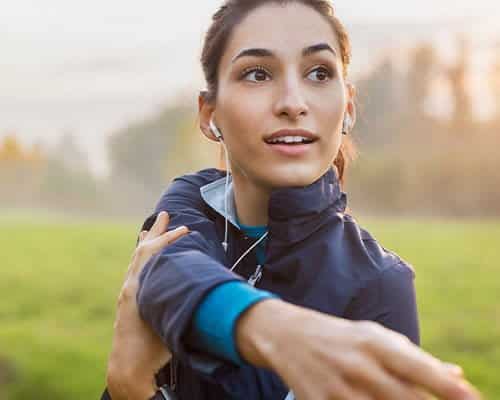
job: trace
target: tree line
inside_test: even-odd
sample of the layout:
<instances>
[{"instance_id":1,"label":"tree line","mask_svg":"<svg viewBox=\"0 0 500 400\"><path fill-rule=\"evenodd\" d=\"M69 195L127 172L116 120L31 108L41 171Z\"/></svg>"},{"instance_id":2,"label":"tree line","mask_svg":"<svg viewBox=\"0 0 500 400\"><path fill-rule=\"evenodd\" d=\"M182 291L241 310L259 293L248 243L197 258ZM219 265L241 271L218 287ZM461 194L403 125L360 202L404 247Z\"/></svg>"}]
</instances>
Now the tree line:
<instances>
[{"instance_id":1,"label":"tree line","mask_svg":"<svg viewBox=\"0 0 500 400\"><path fill-rule=\"evenodd\" d=\"M475 115L467 81L470 76L471 51L469 43L464 38L458 38L455 64L444 65L432 44L419 44L412 50L406 71L399 71L391 54L381 59L377 66L355 82L357 89L358 120L352 136L359 150L358 159L349 167L346 188L352 213L445 216L500 216L500 158L495 150L500 146L500 57L493 62L486 77L492 97L495 101L494 115L488 120L479 120ZM0 206L41 208L76 213L115 216L148 214L170 180L175 176L202 168L219 165L220 149L201 136L197 124L195 99L182 98L165 106L161 112L143 120L134 122L112 134L107 144L111 173L106 179L95 178L90 172L83 156L71 134L64 135L57 151L49 154L38 145L27 148L18 142L15 135L8 135L0 144ZM450 111L447 116L439 116L428 109L436 82L447 87Z\"/></svg>"}]
</instances>

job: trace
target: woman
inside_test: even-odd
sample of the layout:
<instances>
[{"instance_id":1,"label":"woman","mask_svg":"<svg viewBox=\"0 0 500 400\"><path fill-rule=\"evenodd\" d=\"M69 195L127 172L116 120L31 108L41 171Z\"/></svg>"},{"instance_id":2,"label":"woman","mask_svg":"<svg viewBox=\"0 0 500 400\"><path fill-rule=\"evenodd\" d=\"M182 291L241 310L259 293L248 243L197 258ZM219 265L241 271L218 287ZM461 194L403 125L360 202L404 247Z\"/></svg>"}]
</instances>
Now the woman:
<instances>
[{"instance_id":1,"label":"woman","mask_svg":"<svg viewBox=\"0 0 500 400\"><path fill-rule=\"evenodd\" d=\"M395 254L383 248L345 212L346 196L340 189L343 180L347 143L342 133L349 134L355 121L354 88L346 80L350 55L347 35L325 0L230 0L215 14L201 57L209 90L199 96L200 128L207 137L223 143L232 177L214 169L179 178L168 189L144 229L157 219L149 234L144 233L122 294L108 369L108 384L113 400L163 398L155 390L154 374L169 360L167 348L171 349L175 360L156 378L171 385L180 399L272 399L293 398L290 388L298 399L421 399L424 389L446 399L476 398L474 392L461 378L460 370L446 365L417 349L419 338L412 269ZM169 211L170 221L179 230L163 234L169 222L163 210ZM147 324L140 322L137 310Z\"/></svg>"}]
</instances>

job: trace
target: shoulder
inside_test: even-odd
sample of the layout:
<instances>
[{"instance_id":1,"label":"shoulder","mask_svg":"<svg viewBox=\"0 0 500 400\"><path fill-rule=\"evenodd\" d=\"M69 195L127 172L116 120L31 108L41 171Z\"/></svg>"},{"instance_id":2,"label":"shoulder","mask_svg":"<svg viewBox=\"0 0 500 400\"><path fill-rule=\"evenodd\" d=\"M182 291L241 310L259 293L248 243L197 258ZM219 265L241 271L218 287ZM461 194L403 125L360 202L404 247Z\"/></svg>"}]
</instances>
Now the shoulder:
<instances>
[{"instance_id":1,"label":"shoulder","mask_svg":"<svg viewBox=\"0 0 500 400\"><path fill-rule=\"evenodd\" d=\"M174 178L173 180L165 190L166 193L172 186L189 187L192 189L198 189L203 186L216 180L226 176L226 171L221 170L214 168L207 168L194 173L190 173Z\"/></svg>"},{"instance_id":2,"label":"shoulder","mask_svg":"<svg viewBox=\"0 0 500 400\"><path fill-rule=\"evenodd\" d=\"M227 172L214 168L209 168L192 173L185 174L175 178L172 181L163 191L156 205L152 214L147 217L142 226L141 230L149 230L154 223L159 212L164 211L168 211L170 215L177 213L182 213L186 214L186 210L189 214L206 212L205 204L201 198L200 189L201 187L225 176Z\"/></svg>"},{"instance_id":3,"label":"shoulder","mask_svg":"<svg viewBox=\"0 0 500 400\"><path fill-rule=\"evenodd\" d=\"M203 202L201 197L200 190L201 187L225 176L227 172L214 168L207 168L194 173L190 173L174 178L170 184L165 188L156 207L155 212L157 212L166 209L166 204L172 205L175 204L182 205L184 202L187 207L202 207Z\"/></svg>"},{"instance_id":4,"label":"shoulder","mask_svg":"<svg viewBox=\"0 0 500 400\"><path fill-rule=\"evenodd\" d=\"M359 251L364 254L370 266L374 269L375 275L382 279L393 279L409 277L414 278L415 271L412 265L395 252L385 247L366 229L360 225L352 215L345 213L343 215L345 236L346 240L355 241L359 247Z\"/></svg>"}]
</instances>

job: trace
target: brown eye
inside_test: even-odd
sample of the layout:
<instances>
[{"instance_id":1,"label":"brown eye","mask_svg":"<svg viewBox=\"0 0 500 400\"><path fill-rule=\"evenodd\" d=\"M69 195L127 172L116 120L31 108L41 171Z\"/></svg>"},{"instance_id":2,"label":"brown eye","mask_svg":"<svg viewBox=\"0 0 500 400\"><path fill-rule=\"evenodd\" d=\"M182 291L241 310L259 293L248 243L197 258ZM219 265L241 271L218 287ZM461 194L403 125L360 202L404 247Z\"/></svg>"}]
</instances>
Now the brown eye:
<instances>
[{"instance_id":1,"label":"brown eye","mask_svg":"<svg viewBox=\"0 0 500 400\"><path fill-rule=\"evenodd\" d=\"M316 79L312 78L313 81L316 81L321 82L326 81L332 77L332 73L327 69L323 67L318 67L311 71L308 76L314 76L315 74Z\"/></svg>"},{"instance_id":2,"label":"brown eye","mask_svg":"<svg viewBox=\"0 0 500 400\"><path fill-rule=\"evenodd\" d=\"M261 82L266 81L270 74L264 69L260 67L256 67L258 68L254 68L247 70L244 71L241 77L243 80L247 80L255 82ZM251 80L246 78L251 77Z\"/></svg>"}]
</instances>

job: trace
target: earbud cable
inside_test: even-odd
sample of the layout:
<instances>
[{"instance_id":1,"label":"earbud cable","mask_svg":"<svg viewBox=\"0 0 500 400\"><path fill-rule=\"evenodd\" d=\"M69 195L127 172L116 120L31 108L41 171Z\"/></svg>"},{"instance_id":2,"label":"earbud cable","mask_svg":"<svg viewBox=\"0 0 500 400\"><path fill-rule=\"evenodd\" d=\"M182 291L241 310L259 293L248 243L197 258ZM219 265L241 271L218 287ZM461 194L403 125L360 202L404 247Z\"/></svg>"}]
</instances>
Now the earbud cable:
<instances>
[{"instance_id":1,"label":"earbud cable","mask_svg":"<svg viewBox=\"0 0 500 400\"><path fill-rule=\"evenodd\" d=\"M228 244L228 204L229 184L230 166L229 162L228 153L224 141L219 142L222 144L225 156L226 168L226 178L225 182L224 201L225 223L225 227L224 240L222 243L225 252L227 252Z\"/></svg>"},{"instance_id":2,"label":"earbud cable","mask_svg":"<svg viewBox=\"0 0 500 400\"><path fill-rule=\"evenodd\" d=\"M226 175L224 197L224 203L225 225L224 240L222 243L222 247L227 254L228 244L228 208L229 186L229 181L231 170L227 149L222 139L220 142L223 147L225 157L226 169ZM250 252L263 240L267 237L268 233L269 232L265 232L252 246L243 253L233 265L230 270L233 271L236 267L246 255Z\"/></svg>"}]
</instances>

